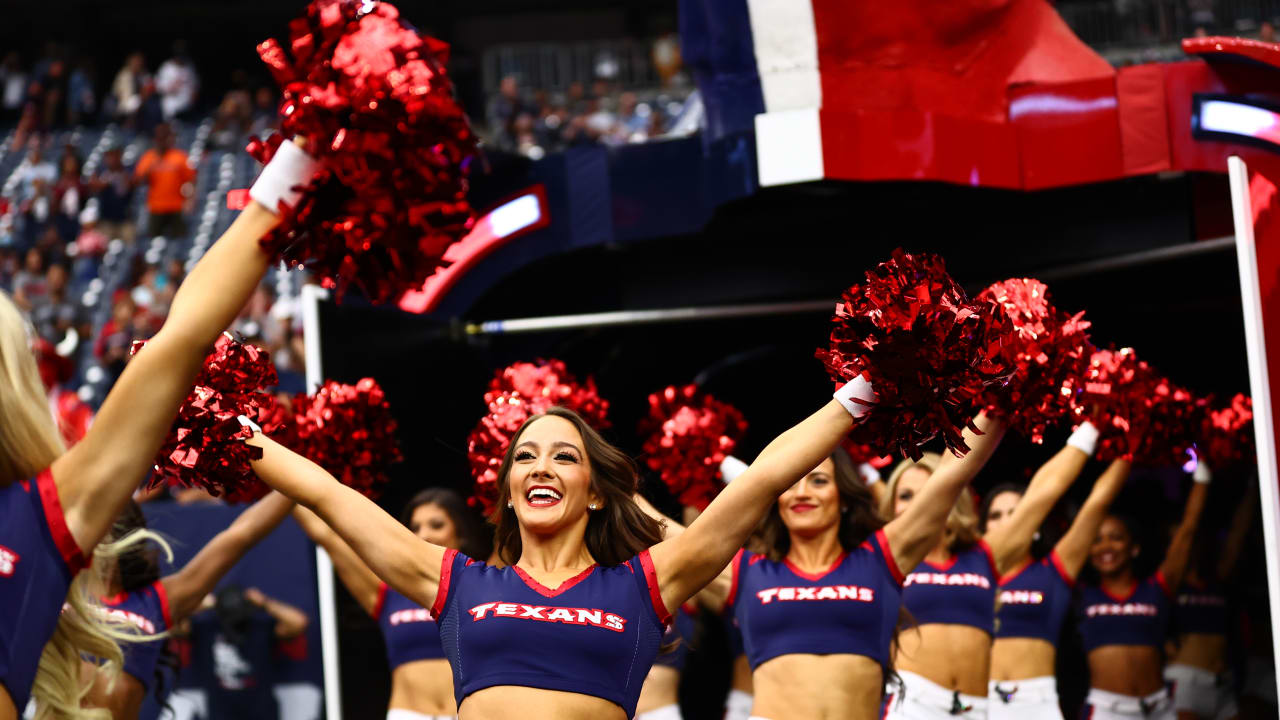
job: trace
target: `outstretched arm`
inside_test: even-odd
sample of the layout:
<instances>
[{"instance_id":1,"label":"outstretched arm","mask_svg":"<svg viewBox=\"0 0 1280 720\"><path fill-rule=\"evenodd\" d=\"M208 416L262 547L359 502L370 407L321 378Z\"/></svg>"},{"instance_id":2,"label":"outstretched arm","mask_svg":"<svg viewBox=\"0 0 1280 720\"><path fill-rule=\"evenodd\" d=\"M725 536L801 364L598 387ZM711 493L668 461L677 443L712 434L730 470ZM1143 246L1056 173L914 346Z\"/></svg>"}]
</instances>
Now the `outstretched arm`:
<instances>
[{"instance_id":1,"label":"outstretched arm","mask_svg":"<svg viewBox=\"0 0 1280 720\"><path fill-rule=\"evenodd\" d=\"M244 595L248 601L261 608L276 621L274 631L275 637L286 639L296 637L305 631L309 623L308 617L301 609L274 598L267 596L256 588L247 588Z\"/></svg>"},{"instance_id":2,"label":"outstretched arm","mask_svg":"<svg viewBox=\"0 0 1280 720\"><path fill-rule=\"evenodd\" d=\"M709 583L724 569L778 496L824 460L853 426L853 416L837 401L833 400L818 411L771 442L745 472L722 490L713 502L683 533L665 540L651 548L651 555L658 577L662 598L667 608L675 608Z\"/></svg>"},{"instance_id":3,"label":"outstretched arm","mask_svg":"<svg viewBox=\"0 0 1280 720\"><path fill-rule=\"evenodd\" d=\"M374 573L391 587L423 607L430 608L435 602L445 548L423 541L359 492L341 484L316 464L260 434L255 434L251 443L263 448L263 457L252 465L259 478L313 512L336 532L339 536Z\"/></svg>"},{"instance_id":4,"label":"outstretched arm","mask_svg":"<svg viewBox=\"0 0 1280 720\"><path fill-rule=\"evenodd\" d=\"M162 579L169 602L172 620L175 624L194 613L205 596L212 591L221 578L257 543L276 528L294 505L293 501L279 492L272 492L239 515L231 525L217 535L189 562L181 570Z\"/></svg>"},{"instance_id":5,"label":"outstretched arm","mask_svg":"<svg viewBox=\"0 0 1280 720\"><path fill-rule=\"evenodd\" d=\"M988 532L985 538L993 553L999 572L1004 574L1029 557L1035 533L1053 507L1078 477L1092 453L1093 442L1085 443L1081 438L1081 433L1090 434L1096 438L1097 432L1087 420L1072 436L1065 447L1056 454L1036 472L1024 495L1015 508L1008 522L1001 527Z\"/></svg>"},{"instance_id":6,"label":"outstretched arm","mask_svg":"<svg viewBox=\"0 0 1280 720\"><path fill-rule=\"evenodd\" d=\"M1210 476L1208 468L1202 460L1197 466L1191 491L1188 496L1182 520L1175 531L1164 559L1159 569L1169 591L1175 591L1180 586L1190 559L1190 555L1194 538L1199 521L1207 501Z\"/></svg>"},{"instance_id":7,"label":"outstretched arm","mask_svg":"<svg viewBox=\"0 0 1280 720\"><path fill-rule=\"evenodd\" d=\"M331 558L338 576L362 609L372 615L377 605L381 581L343 540L326 524L312 512L304 507L298 506L293 510L294 517L312 541L324 548Z\"/></svg>"},{"instance_id":8,"label":"outstretched arm","mask_svg":"<svg viewBox=\"0 0 1280 720\"><path fill-rule=\"evenodd\" d=\"M943 537L947 518L959 496L991 457L1004 435L1005 425L981 413L973 422L983 434L977 434L968 429L963 432L964 440L971 450L962 458L946 453L937 469L932 473L920 492L900 516L890 521L884 528L897 567L906 573L915 568Z\"/></svg>"},{"instance_id":9,"label":"outstretched arm","mask_svg":"<svg viewBox=\"0 0 1280 720\"><path fill-rule=\"evenodd\" d=\"M1258 498L1258 486L1256 482L1248 482L1245 496L1236 509L1224 544L1221 560L1218 567L1218 578L1220 582L1225 582L1232 576L1257 512Z\"/></svg>"},{"instance_id":10,"label":"outstretched arm","mask_svg":"<svg viewBox=\"0 0 1280 720\"><path fill-rule=\"evenodd\" d=\"M1072 580L1076 578L1087 560L1090 548L1097 534L1098 530L1112 503L1123 487L1130 474L1131 461L1120 459L1112 462L1095 482L1089 495L1068 530L1055 546L1055 551L1065 571Z\"/></svg>"}]
</instances>

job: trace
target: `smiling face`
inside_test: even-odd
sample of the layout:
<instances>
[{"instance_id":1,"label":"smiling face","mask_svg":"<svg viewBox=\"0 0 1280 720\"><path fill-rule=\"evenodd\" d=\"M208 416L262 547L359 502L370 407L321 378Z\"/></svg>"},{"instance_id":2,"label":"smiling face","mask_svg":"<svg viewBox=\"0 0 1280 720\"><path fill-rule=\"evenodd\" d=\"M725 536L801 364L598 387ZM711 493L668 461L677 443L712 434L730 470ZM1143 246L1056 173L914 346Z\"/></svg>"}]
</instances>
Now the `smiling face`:
<instances>
[{"instance_id":1,"label":"smiling face","mask_svg":"<svg viewBox=\"0 0 1280 720\"><path fill-rule=\"evenodd\" d=\"M1012 491L1004 491L992 498L987 510L986 523L986 531L990 533L1008 522L1017 504L1021 500L1022 494Z\"/></svg>"},{"instance_id":2,"label":"smiling face","mask_svg":"<svg viewBox=\"0 0 1280 720\"><path fill-rule=\"evenodd\" d=\"M835 461L829 458L784 492L778 499L779 514L789 532L795 535L812 536L838 526L842 509L835 475L836 471Z\"/></svg>"},{"instance_id":3,"label":"smiling face","mask_svg":"<svg viewBox=\"0 0 1280 720\"><path fill-rule=\"evenodd\" d=\"M923 488L928 479L930 474L928 470L922 467L912 467L904 472L897 480L893 501L894 518L899 517L904 513L912 501Z\"/></svg>"},{"instance_id":4,"label":"smiling face","mask_svg":"<svg viewBox=\"0 0 1280 720\"><path fill-rule=\"evenodd\" d=\"M449 514L441 507L433 503L424 503L414 509L410 519L409 529L417 536L427 542L443 547L458 549L460 545L458 529Z\"/></svg>"},{"instance_id":5,"label":"smiling face","mask_svg":"<svg viewBox=\"0 0 1280 720\"><path fill-rule=\"evenodd\" d=\"M602 507L601 498L592 487L590 462L585 452L583 439L575 426L564 418L549 415L539 418L527 425L513 449L512 462L508 477L509 497L522 529L540 535L551 534L580 523L585 527L589 505L595 503L598 509Z\"/></svg>"},{"instance_id":6,"label":"smiling face","mask_svg":"<svg viewBox=\"0 0 1280 720\"><path fill-rule=\"evenodd\" d=\"M1133 560L1140 551L1124 522L1115 516L1110 516L1104 519L1090 549L1090 564L1104 577L1118 575L1128 570Z\"/></svg>"}]
</instances>

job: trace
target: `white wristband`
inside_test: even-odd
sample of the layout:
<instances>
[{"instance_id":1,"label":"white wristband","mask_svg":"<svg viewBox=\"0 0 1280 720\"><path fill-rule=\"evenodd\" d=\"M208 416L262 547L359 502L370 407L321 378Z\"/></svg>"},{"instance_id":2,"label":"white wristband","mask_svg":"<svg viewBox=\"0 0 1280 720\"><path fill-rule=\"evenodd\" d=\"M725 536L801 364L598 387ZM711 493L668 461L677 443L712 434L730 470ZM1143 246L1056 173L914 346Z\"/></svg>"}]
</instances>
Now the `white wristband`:
<instances>
[{"instance_id":1,"label":"white wristband","mask_svg":"<svg viewBox=\"0 0 1280 720\"><path fill-rule=\"evenodd\" d=\"M287 141L280 144L278 149L250 189L249 193L251 198L273 213L279 213L279 207L281 203L289 207L295 206L301 194L300 188L308 183L315 174L320 165L319 161L305 152L295 142Z\"/></svg>"},{"instance_id":2,"label":"white wristband","mask_svg":"<svg viewBox=\"0 0 1280 720\"><path fill-rule=\"evenodd\" d=\"M1192 474L1192 478L1195 483L1202 484L1209 484L1212 479L1212 473L1210 468L1203 458L1199 458Z\"/></svg>"},{"instance_id":3,"label":"white wristband","mask_svg":"<svg viewBox=\"0 0 1280 720\"><path fill-rule=\"evenodd\" d=\"M877 468L867 462L858 464L857 471L864 482L865 486L869 487L882 480L882 476Z\"/></svg>"},{"instance_id":4,"label":"white wristband","mask_svg":"<svg viewBox=\"0 0 1280 720\"><path fill-rule=\"evenodd\" d=\"M1082 451L1089 457L1093 457L1100 434L1100 432L1090 421L1086 420L1076 429L1068 439L1066 444Z\"/></svg>"},{"instance_id":5,"label":"white wristband","mask_svg":"<svg viewBox=\"0 0 1280 720\"><path fill-rule=\"evenodd\" d=\"M252 428L255 434L262 434L262 428L255 422L245 415L239 415L237 418L241 426Z\"/></svg>"},{"instance_id":6,"label":"white wristband","mask_svg":"<svg viewBox=\"0 0 1280 720\"><path fill-rule=\"evenodd\" d=\"M869 381L859 374L834 393L833 398L838 402L856 419L860 419L870 412L872 403L878 399L878 395L876 394Z\"/></svg>"},{"instance_id":7,"label":"white wristband","mask_svg":"<svg viewBox=\"0 0 1280 720\"><path fill-rule=\"evenodd\" d=\"M745 472L749 466L743 461L731 455L724 458L720 465L720 470L724 483L728 484Z\"/></svg>"}]
</instances>

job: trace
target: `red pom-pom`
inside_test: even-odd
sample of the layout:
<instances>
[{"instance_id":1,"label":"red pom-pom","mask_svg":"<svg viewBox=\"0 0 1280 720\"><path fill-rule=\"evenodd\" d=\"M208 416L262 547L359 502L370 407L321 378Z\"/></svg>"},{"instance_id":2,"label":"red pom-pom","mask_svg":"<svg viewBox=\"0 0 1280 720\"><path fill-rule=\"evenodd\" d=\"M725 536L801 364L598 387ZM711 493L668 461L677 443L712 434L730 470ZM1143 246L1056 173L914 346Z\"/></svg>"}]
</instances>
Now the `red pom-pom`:
<instances>
[{"instance_id":1,"label":"red pom-pom","mask_svg":"<svg viewBox=\"0 0 1280 720\"><path fill-rule=\"evenodd\" d=\"M833 379L842 384L865 372L879 398L852 436L855 442L873 444L882 455L892 451L918 459L921 445L941 433L948 448L959 455L968 451L960 433L976 414L976 399L988 385L1003 381L1013 369L1001 353L1004 336L1010 332L1008 320L988 303L973 303L946 272L941 258L932 254L910 255L896 249L891 259L866 273L866 282L847 289L836 309L829 349L816 352Z\"/></svg>"},{"instance_id":2,"label":"red pom-pom","mask_svg":"<svg viewBox=\"0 0 1280 720\"><path fill-rule=\"evenodd\" d=\"M253 472L249 463L261 457L261 450L245 443L254 433L238 421L240 414L254 419L274 398L260 390L277 382L275 369L266 350L234 341L228 334L220 337L198 373L193 390L182 405L158 454L149 488L166 483L202 489L215 496L223 496L232 501L256 499L268 491ZM145 344L138 341L131 350L135 355Z\"/></svg>"},{"instance_id":3,"label":"red pom-pom","mask_svg":"<svg viewBox=\"0 0 1280 720\"><path fill-rule=\"evenodd\" d=\"M341 482L372 498L376 497L389 479L389 466L403 460L396 436L397 424L391 413L383 391L374 379L365 377L353 385L328 380L311 396L295 396L293 403L298 451L322 467Z\"/></svg>"},{"instance_id":4,"label":"red pom-pom","mask_svg":"<svg viewBox=\"0 0 1280 720\"><path fill-rule=\"evenodd\" d=\"M1200 434L1203 417L1202 409L1188 391L1171 383L1167 378L1159 378L1151 385L1149 398L1150 406L1149 421L1133 453L1134 459L1145 464L1159 466L1181 466L1191 457L1190 451Z\"/></svg>"},{"instance_id":5,"label":"red pom-pom","mask_svg":"<svg viewBox=\"0 0 1280 720\"><path fill-rule=\"evenodd\" d=\"M1159 379L1146 363L1139 360L1131 347L1118 350L1097 350L1092 353L1088 367L1081 376L1069 380L1068 387L1072 395L1072 413L1077 422L1090 419L1100 431L1097 455L1099 459L1106 461L1124 458L1132 459L1150 425L1154 388Z\"/></svg>"},{"instance_id":6,"label":"red pom-pom","mask_svg":"<svg viewBox=\"0 0 1280 720\"><path fill-rule=\"evenodd\" d=\"M854 442L852 438L846 438L841 441L841 446L846 452L855 466L865 463L870 465L878 471L893 463L894 459L893 455L880 454L880 450L872 444Z\"/></svg>"},{"instance_id":7,"label":"red pom-pom","mask_svg":"<svg viewBox=\"0 0 1280 720\"><path fill-rule=\"evenodd\" d=\"M1250 396L1237 393L1226 406L1218 406L1211 397L1202 402L1202 424L1197 448L1212 468L1224 468L1240 462L1256 462L1252 404Z\"/></svg>"},{"instance_id":8,"label":"red pom-pom","mask_svg":"<svg viewBox=\"0 0 1280 720\"><path fill-rule=\"evenodd\" d=\"M377 304L395 298L406 290L420 288L442 263L445 249L469 231L473 213L466 199L466 171L475 153L475 139L446 72L447 46L404 25L393 4L363 0L316 0L290 26L290 40L283 45L272 38L259 45L258 51L283 89L282 134L308 138L306 150L320 160L323 167L295 207L283 213L281 224L264 239L264 247L292 265L305 265L340 295L352 284ZM264 142L254 139L247 150L261 162L267 162L281 143L279 134Z\"/></svg>"},{"instance_id":9,"label":"red pom-pom","mask_svg":"<svg viewBox=\"0 0 1280 720\"><path fill-rule=\"evenodd\" d=\"M659 473L662 480L683 505L704 510L723 486L720 466L725 457L732 454L747 428L746 421L737 409L699 391L694 384L681 387L670 386L659 392L649 395L649 414L639 425L639 433L646 438L643 445L647 467Z\"/></svg>"},{"instance_id":10,"label":"red pom-pom","mask_svg":"<svg viewBox=\"0 0 1280 720\"><path fill-rule=\"evenodd\" d=\"M556 359L534 363L519 362L497 372L484 396L488 411L468 437L468 458L475 481L475 490L470 502L481 507L487 516L497 503L497 486L498 474L512 437L529 417L543 413L553 406L565 407L577 413L590 425L598 430L609 427L607 416L608 404L598 393L593 379L589 377L580 384L566 369L564 363Z\"/></svg>"},{"instance_id":11,"label":"red pom-pom","mask_svg":"<svg viewBox=\"0 0 1280 720\"><path fill-rule=\"evenodd\" d=\"M1013 332L1008 336L1004 351L1015 372L1006 384L988 386L983 397L988 413L1004 418L1011 428L1020 432L1034 443L1042 443L1046 429L1071 413L1071 396L1066 387L1070 379L1081 375L1087 366L1094 348L1086 332L1091 323L1083 319L1083 312L1071 316L1049 304L1046 286L1035 279L1017 278L994 284L982 292L977 299L993 303L1011 321Z\"/></svg>"}]
</instances>

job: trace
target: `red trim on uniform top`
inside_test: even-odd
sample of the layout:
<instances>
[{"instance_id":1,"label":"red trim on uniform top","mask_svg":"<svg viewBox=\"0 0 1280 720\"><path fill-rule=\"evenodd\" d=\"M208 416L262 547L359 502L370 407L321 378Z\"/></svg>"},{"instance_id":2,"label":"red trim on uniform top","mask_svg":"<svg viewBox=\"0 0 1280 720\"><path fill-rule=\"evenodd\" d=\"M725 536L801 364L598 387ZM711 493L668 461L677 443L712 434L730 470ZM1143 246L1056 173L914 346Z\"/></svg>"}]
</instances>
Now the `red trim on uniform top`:
<instances>
[{"instance_id":1,"label":"red trim on uniform top","mask_svg":"<svg viewBox=\"0 0 1280 720\"><path fill-rule=\"evenodd\" d=\"M788 558L784 558L783 563L789 570L798 576L810 581L819 581L824 577L836 569L844 560L849 553L842 552L831 566L824 570L817 573L810 573L801 569L797 566Z\"/></svg>"},{"instance_id":2,"label":"red trim on uniform top","mask_svg":"<svg viewBox=\"0 0 1280 720\"><path fill-rule=\"evenodd\" d=\"M661 595L655 569L648 549L639 552L638 557L645 574L646 581L649 587L651 600L660 623L665 626L671 623L672 617L671 613L667 610Z\"/></svg>"},{"instance_id":3,"label":"red trim on uniform top","mask_svg":"<svg viewBox=\"0 0 1280 720\"><path fill-rule=\"evenodd\" d=\"M431 617L437 621L446 603L450 585L452 565L458 550L447 548L443 554L441 566L440 579L438 585L437 596L431 608Z\"/></svg>"},{"instance_id":4,"label":"red trim on uniform top","mask_svg":"<svg viewBox=\"0 0 1280 720\"><path fill-rule=\"evenodd\" d=\"M874 535L879 545L882 558L891 575L900 587L905 582L905 576L898 564L896 559L893 555L891 545L883 528L879 528Z\"/></svg>"},{"instance_id":5,"label":"red trim on uniform top","mask_svg":"<svg viewBox=\"0 0 1280 720\"><path fill-rule=\"evenodd\" d=\"M584 580L596 569L597 565L593 564L577 575L562 582L554 589L548 588L526 573L523 569L516 565L511 566L515 573L531 589L548 598L553 598L565 592Z\"/></svg>"},{"instance_id":6,"label":"red trim on uniform top","mask_svg":"<svg viewBox=\"0 0 1280 720\"><path fill-rule=\"evenodd\" d=\"M101 602L105 605L110 606L115 606L120 604L126 600L128 596L128 592L122 592L112 596L105 596L101 598Z\"/></svg>"},{"instance_id":7,"label":"red trim on uniform top","mask_svg":"<svg viewBox=\"0 0 1280 720\"><path fill-rule=\"evenodd\" d=\"M380 582L375 603L371 611L371 615L375 620L379 620L385 605L386 596L389 586L384 582Z\"/></svg>"},{"instance_id":8,"label":"red trim on uniform top","mask_svg":"<svg viewBox=\"0 0 1280 720\"><path fill-rule=\"evenodd\" d=\"M1068 586L1074 588L1075 580L1067 571L1056 548L1049 554L1048 559L1050 563Z\"/></svg>"},{"instance_id":9,"label":"red trim on uniform top","mask_svg":"<svg viewBox=\"0 0 1280 720\"><path fill-rule=\"evenodd\" d=\"M978 547L982 549L988 561L993 578L999 577L998 567L995 560L993 551L984 539L980 538L977 543Z\"/></svg>"},{"instance_id":10,"label":"red trim on uniform top","mask_svg":"<svg viewBox=\"0 0 1280 720\"><path fill-rule=\"evenodd\" d=\"M159 601L163 620L167 630L173 627L169 600L163 580L159 580L154 583L155 590Z\"/></svg>"},{"instance_id":11,"label":"red trim on uniform top","mask_svg":"<svg viewBox=\"0 0 1280 720\"><path fill-rule=\"evenodd\" d=\"M942 564L936 564L924 559L921 564L928 566L933 569L945 572L951 569L955 565L959 558L958 555L953 554L949 560Z\"/></svg>"},{"instance_id":12,"label":"red trim on uniform top","mask_svg":"<svg viewBox=\"0 0 1280 720\"><path fill-rule=\"evenodd\" d=\"M1015 569L999 577L997 584L1002 587L1015 579L1019 575L1032 565L1033 561L1032 557L1028 556L1022 564Z\"/></svg>"},{"instance_id":13,"label":"red trim on uniform top","mask_svg":"<svg viewBox=\"0 0 1280 720\"><path fill-rule=\"evenodd\" d=\"M886 697L884 708L880 716L880 720L885 720L888 718L894 698L894 694L890 693Z\"/></svg>"},{"instance_id":14,"label":"red trim on uniform top","mask_svg":"<svg viewBox=\"0 0 1280 720\"><path fill-rule=\"evenodd\" d=\"M50 470L45 468L36 477L36 484L40 492L42 508L53 540L72 575L89 566L83 553L73 537L67 525L54 480Z\"/></svg>"},{"instance_id":15,"label":"red trim on uniform top","mask_svg":"<svg viewBox=\"0 0 1280 720\"><path fill-rule=\"evenodd\" d=\"M25 493L30 491L30 485L27 479L23 479L19 481Z\"/></svg>"},{"instance_id":16,"label":"red trim on uniform top","mask_svg":"<svg viewBox=\"0 0 1280 720\"><path fill-rule=\"evenodd\" d=\"M1157 570L1153 577L1156 581L1167 597L1172 598L1174 597L1174 593L1170 588L1161 570Z\"/></svg>"},{"instance_id":17,"label":"red trim on uniform top","mask_svg":"<svg viewBox=\"0 0 1280 720\"><path fill-rule=\"evenodd\" d=\"M745 550L739 549L735 554L731 563L731 583L729 591L724 607L724 612L727 613L734 603L739 583L741 562Z\"/></svg>"},{"instance_id":18,"label":"red trim on uniform top","mask_svg":"<svg viewBox=\"0 0 1280 720\"><path fill-rule=\"evenodd\" d=\"M1092 720L1094 713L1095 707L1090 704L1085 704L1085 712L1083 716L1083 720Z\"/></svg>"},{"instance_id":19,"label":"red trim on uniform top","mask_svg":"<svg viewBox=\"0 0 1280 720\"><path fill-rule=\"evenodd\" d=\"M1099 584L1098 587L1103 593L1116 602L1126 602L1134 596L1140 584L1136 579L1130 589L1124 595L1118 595L1111 592L1105 585Z\"/></svg>"},{"instance_id":20,"label":"red trim on uniform top","mask_svg":"<svg viewBox=\"0 0 1280 720\"><path fill-rule=\"evenodd\" d=\"M696 616L698 613L698 606L690 600L680 605L680 609L684 611L687 615Z\"/></svg>"}]
</instances>

